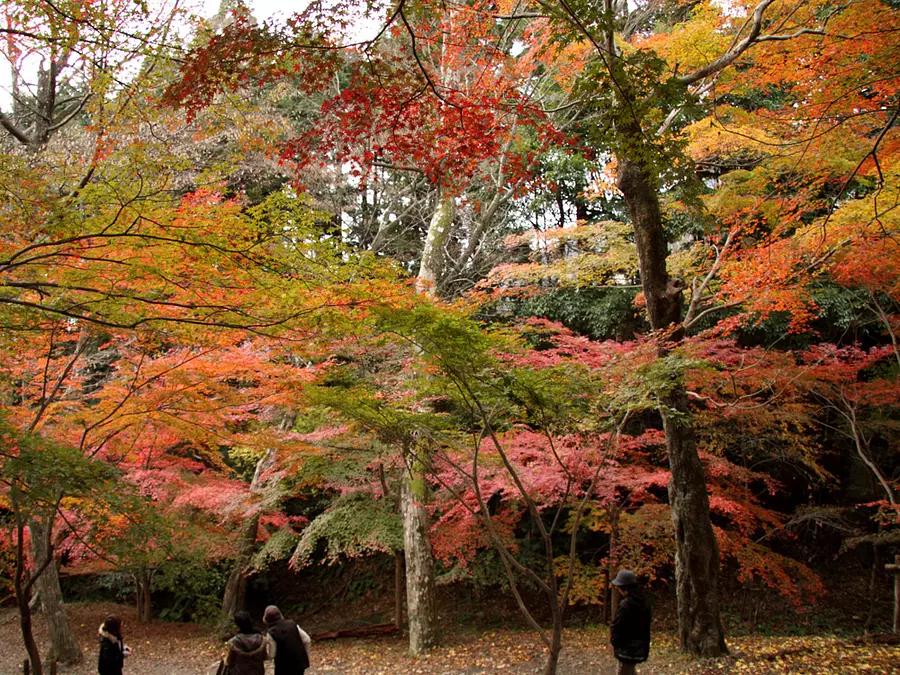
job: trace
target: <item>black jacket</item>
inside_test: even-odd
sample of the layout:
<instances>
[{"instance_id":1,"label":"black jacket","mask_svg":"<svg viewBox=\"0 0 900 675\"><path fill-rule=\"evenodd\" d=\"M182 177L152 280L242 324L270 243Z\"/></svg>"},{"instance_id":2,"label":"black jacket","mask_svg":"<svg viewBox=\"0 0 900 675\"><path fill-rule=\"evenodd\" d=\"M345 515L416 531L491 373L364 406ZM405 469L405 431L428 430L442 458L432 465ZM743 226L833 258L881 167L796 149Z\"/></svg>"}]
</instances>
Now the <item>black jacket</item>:
<instances>
[{"instance_id":1,"label":"black jacket","mask_svg":"<svg viewBox=\"0 0 900 675\"><path fill-rule=\"evenodd\" d=\"M228 671L229 675L264 675L265 670L266 648L265 640L261 634L241 634L235 636L228 641L228 653L226 657L226 663L229 667Z\"/></svg>"},{"instance_id":2,"label":"black jacket","mask_svg":"<svg viewBox=\"0 0 900 675\"><path fill-rule=\"evenodd\" d=\"M275 668L275 675L301 675L309 665L309 660L296 623L288 619L283 619L270 627L268 632L275 642L276 646L274 662Z\"/></svg>"},{"instance_id":3,"label":"black jacket","mask_svg":"<svg viewBox=\"0 0 900 675\"><path fill-rule=\"evenodd\" d=\"M614 649L615 657L620 661L628 663L640 663L646 661L649 655L650 639L651 612L649 603L643 595L632 592L623 598L618 608L610 630L610 641Z\"/></svg>"},{"instance_id":4,"label":"black jacket","mask_svg":"<svg viewBox=\"0 0 900 675\"><path fill-rule=\"evenodd\" d=\"M99 635L99 644L98 671L99 675L122 675L124 662L124 646L121 638L107 632L101 628Z\"/></svg>"}]
</instances>

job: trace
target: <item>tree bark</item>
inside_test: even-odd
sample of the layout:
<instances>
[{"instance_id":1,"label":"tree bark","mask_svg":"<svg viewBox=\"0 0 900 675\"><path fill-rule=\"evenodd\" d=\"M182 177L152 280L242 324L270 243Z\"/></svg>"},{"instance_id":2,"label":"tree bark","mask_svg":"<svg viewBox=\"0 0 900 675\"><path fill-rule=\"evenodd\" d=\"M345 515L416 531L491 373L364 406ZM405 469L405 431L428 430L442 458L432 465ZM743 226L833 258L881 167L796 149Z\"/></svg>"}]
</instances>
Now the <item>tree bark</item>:
<instances>
[{"instance_id":1,"label":"tree bark","mask_svg":"<svg viewBox=\"0 0 900 675\"><path fill-rule=\"evenodd\" d=\"M545 668L544 675L556 675L558 667L559 658L561 651L562 622L560 618L554 621L554 629L552 635L552 639L547 662Z\"/></svg>"},{"instance_id":2,"label":"tree bark","mask_svg":"<svg viewBox=\"0 0 900 675\"><path fill-rule=\"evenodd\" d=\"M150 591L151 577L151 573L149 569L145 567L140 567L134 574L136 589L136 606L139 623L149 623L152 618L152 604Z\"/></svg>"},{"instance_id":3,"label":"tree bark","mask_svg":"<svg viewBox=\"0 0 900 675\"><path fill-rule=\"evenodd\" d=\"M17 534L16 565L14 575L14 588L20 622L20 627L28 658L24 663L23 671L27 674L31 668L36 675L43 675L42 664L38 648L33 633L33 616L31 606L31 582L26 580L26 569L24 549L24 524L18 511L14 496L13 498L13 507L16 512L17 520ZM40 575L44 571L37 567L34 572Z\"/></svg>"},{"instance_id":4,"label":"tree bark","mask_svg":"<svg viewBox=\"0 0 900 675\"><path fill-rule=\"evenodd\" d=\"M414 468L403 480L401 490L401 510L403 523L406 566L406 587L409 629L409 650L414 655L423 654L436 644L437 632L434 591L434 564L429 535L429 519L424 504L425 483L423 473Z\"/></svg>"},{"instance_id":5,"label":"tree bark","mask_svg":"<svg viewBox=\"0 0 900 675\"><path fill-rule=\"evenodd\" d=\"M619 520L620 510L618 504L613 504L608 510L610 525L610 549L609 564L607 578L607 583L617 575L619 562L618 558L619 534ZM615 617L621 598L615 587L608 583L607 587L609 594L609 621L611 622Z\"/></svg>"},{"instance_id":6,"label":"tree bark","mask_svg":"<svg viewBox=\"0 0 900 675\"><path fill-rule=\"evenodd\" d=\"M44 571L37 579L35 584L38 589L42 610L47 627L51 645L49 656L50 661L54 660L65 665L78 664L82 659L82 653L64 604L60 587L58 571L54 563L50 562ZM46 524L32 520L29 524L33 557L37 568L42 567L48 557Z\"/></svg>"},{"instance_id":7,"label":"tree bark","mask_svg":"<svg viewBox=\"0 0 900 675\"><path fill-rule=\"evenodd\" d=\"M417 276L416 289L419 293L433 293L441 272L444 256L444 248L449 237L456 212L456 205L455 198L441 193L438 197L438 204L430 222L420 263L420 268Z\"/></svg>"},{"instance_id":8,"label":"tree bark","mask_svg":"<svg viewBox=\"0 0 900 675\"><path fill-rule=\"evenodd\" d=\"M394 554L395 586L394 591L395 598L394 619L394 624L398 630L402 629L403 617L403 603L404 597L403 592L404 570L404 561L402 552L396 551Z\"/></svg>"},{"instance_id":9,"label":"tree bark","mask_svg":"<svg viewBox=\"0 0 900 675\"><path fill-rule=\"evenodd\" d=\"M417 655L425 653L437 643L437 626L434 575L434 562L429 533L430 527L429 517L424 505L427 497L426 475L428 462L428 456L407 456L408 467L401 481L400 507L404 533L404 551L406 567L406 590L410 653ZM433 296L443 260L443 249L449 235L456 209L455 197L439 194L437 207L430 222L416 283L417 292ZM426 449L420 449L419 453L427 453Z\"/></svg>"},{"instance_id":10,"label":"tree bark","mask_svg":"<svg viewBox=\"0 0 900 675\"><path fill-rule=\"evenodd\" d=\"M248 522L240 539L238 554L225 585L222 606L222 617L228 619L236 612L243 610L245 606L247 582L248 578L247 569L256 547L258 529L260 517L257 513ZM250 486L250 493L258 491L263 480L265 471L273 465L277 458L277 452L270 448L263 457L257 463ZM280 427L284 430L290 429L297 417L294 413L281 420Z\"/></svg>"},{"instance_id":11,"label":"tree bark","mask_svg":"<svg viewBox=\"0 0 900 675\"><path fill-rule=\"evenodd\" d=\"M719 611L717 580L719 564L719 550L711 522L704 470L699 458L684 385L674 381L670 391L660 402L671 473L669 499L676 540L676 583L680 648L703 657L714 657L728 653ZM670 330L669 342L677 342L684 336L681 321L683 283L669 277L666 269L667 245L660 212L657 181L642 164L627 157L619 157L618 185L625 198L634 230L642 285L651 326L655 331ZM668 353L669 347L660 344L660 358Z\"/></svg>"},{"instance_id":12,"label":"tree bark","mask_svg":"<svg viewBox=\"0 0 900 675\"><path fill-rule=\"evenodd\" d=\"M246 570L255 549L259 522L259 514L249 519L241 538L239 552L228 578L223 595L222 611L223 617L231 617L235 613L244 609L246 600L247 576Z\"/></svg>"}]
</instances>

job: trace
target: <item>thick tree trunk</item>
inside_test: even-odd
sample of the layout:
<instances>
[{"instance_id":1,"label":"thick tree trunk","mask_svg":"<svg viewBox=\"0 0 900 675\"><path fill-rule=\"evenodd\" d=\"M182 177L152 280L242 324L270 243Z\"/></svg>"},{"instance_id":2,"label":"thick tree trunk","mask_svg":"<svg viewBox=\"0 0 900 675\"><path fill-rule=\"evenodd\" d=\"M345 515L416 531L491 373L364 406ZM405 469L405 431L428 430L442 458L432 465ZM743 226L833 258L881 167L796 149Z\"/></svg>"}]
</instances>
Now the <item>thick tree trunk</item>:
<instances>
[{"instance_id":1,"label":"thick tree trunk","mask_svg":"<svg viewBox=\"0 0 900 675\"><path fill-rule=\"evenodd\" d=\"M82 659L82 653L64 604L56 566L52 561L35 582L39 594L42 610L47 627L51 645L49 656L50 661L54 660L65 665L78 664ZM48 556L46 524L31 520L29 524L33 557L36 568L41 568Z\"/></svg>"},{"instance_id":2,"label":"thick tree trunk","mask_svg":"<svg viewBox=\"0 0 900 675\"><path fill-rule=\"evenodd\" d=\"M244 609L246 600L247 576L246 569L252 557L256 544L259 521L259 514L249 520L242 535L238 554L225 586L222 607L222 613L224 617L231 617L236 612Z\"/></svg>"},{"instance_id":3,"label":"thick tree trunk","mask_svg":"<svg viewBox=\"0 0 900 675\"><path fill-rule=\"evenodd\" d=\"M255 551L260 518L258 514L248 521L240 539L238 554L225 586L222 607L222 617L229 620L235 612L243 610L245 606L247 582L248 578L247 567ZM265 473L275 462L277 458L277 451L270 448L263 457L257 463L250 486L251 493L258 491L265 477ZM289 414L280 421L280 429L285 430L292 428L296 418L296 414Z\"/></svg>"},{"instance_id":4,"label":"thick tree trunk","mask_svg":"<svg viewBox=\"0 0 900 675\"><path fill-rule=\"evenodd\" d=\"M676 540L676 582L680 644L682 649L704 657L718 656L727 653L722 623L719 615L717 581L719 564L719 552L710 517L705 475L697 451L685 390L682 384L674 383L671 392L662 400L660 409L666 434L671 475L669 497ZM634 229L642 285L651 326L655 330L671 329L670 341L681 340L682 283L670 278L666 270L667 244L661 218L656 176L651 177L641 164L620 156L618 185L625 198ZM659 354L664 357L668 348L661 345Z\"/></svg>"},{"instance_id":5,"label":"thick tree trunk","mask_svg":"<svg viewBox=\"0 0 900 675\"><path fill-rule=\"evenodd\" d=\"M401 483L400 507L404 533L404 549L406 569L406 589L410 652L415 655L424 653L436 644L437 632L434 574L434 562L429 533L430 528L429 517L425 508L427 489L425 479L428 457L417 456L409 458L409 465ZM437 207L430 222L416 283L417 292L433 295L443 260L443 249L449 235L456 209L455 198L439 194Z\"/></svg>"},{"instance_id":6,"label":"thick tree trunk","mask_svg":"<svg viewBox=\"0 0 900 675\"><path fill-rule=\"evenodd\" d=\"M711 525L704 470L697 453L693 430L689 423L687 399L684 389L680 387L662 401L664 408L662 413L672 476L668 488L670 505L676 540L676 587L680 644L683 649L705 657L721 655L727 653L719 610L717 582L719 563L719 552L716 539Z\"/></svg>"},{"instance_id":7,"label":"thick tree trunk","mask_svg":"<svg viewBox=\"0 0 900 675\"><path fill-rule=\"evenodd\" d=\"M401 509L403 524L406 567L406 589L408 612L410 652L415 655L423 654L436 644L437 632L434 591L434 564L429 535L429 519L424 504L425 483L421 472L414 470L412 474L404 477L401 490Z\"/></svg>"}]
</instances>

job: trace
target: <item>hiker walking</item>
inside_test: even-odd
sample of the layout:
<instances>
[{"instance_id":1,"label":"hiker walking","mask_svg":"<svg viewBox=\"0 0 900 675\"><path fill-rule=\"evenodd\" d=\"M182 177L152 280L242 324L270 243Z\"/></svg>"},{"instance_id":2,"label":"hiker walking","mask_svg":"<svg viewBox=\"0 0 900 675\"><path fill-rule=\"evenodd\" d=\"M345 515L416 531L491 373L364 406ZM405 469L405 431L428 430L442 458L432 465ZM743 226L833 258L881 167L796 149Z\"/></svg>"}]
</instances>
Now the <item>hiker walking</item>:
<instances>
[{"instance_id":1,"label":"hiker walking","mask_svg":"<svg viewBox=\"0 0 900 675\"><path fill-rule=\"evenodd\" d=\"M227 650L224 662L229 675L264 675L267 656L267 642L261 633L254 630L250 614L245 611L239 611L232 617L239 632L227 642Z\"/></svg>"},{"instance_id":2,"label":"hiker walking","mask_svg":"<svg viewBox=\"0 0 900 675\"><path fill-rule=\"evenodd\" d=\"M285 618L276 606L270 605L265 609L263 620L268 628L267 643L268 641L269 658L273 658L275 668L274 675L302 675L310 664L309 654L311 639L294 621Z\"/></svg>"},{"instance_id":3,"label":"hiker walking","mask_svg":"<svg viewBox=\"0 0 900 675\"><path fill-rule=\"evenodd\" d=\"M619 605L610 629L610 641L613 647L615 656L618 661L618 675L634 675L636 671L636 664L645 662L649 656L650 638L651 612L649 603L642 593L634 571L622 569L611 583L623 597Z\"/></svg>"}]
</instances>

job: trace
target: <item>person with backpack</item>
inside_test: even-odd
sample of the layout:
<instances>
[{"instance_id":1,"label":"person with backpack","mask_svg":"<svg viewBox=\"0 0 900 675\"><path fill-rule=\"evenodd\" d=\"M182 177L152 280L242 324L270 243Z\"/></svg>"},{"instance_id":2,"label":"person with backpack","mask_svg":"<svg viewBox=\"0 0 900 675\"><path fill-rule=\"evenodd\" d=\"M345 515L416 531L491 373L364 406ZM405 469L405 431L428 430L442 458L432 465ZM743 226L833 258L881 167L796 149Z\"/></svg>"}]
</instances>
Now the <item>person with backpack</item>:
<instances>
[{"instance_id":1,"label":"person with backpack","mask_svg":"<svg viewBox=\"0 0 900 675\"><path fill-rule=\"evenodd\" d=\"M622 569L611 582L623 597L620 602L610 629L610 640L615 656L618 661L618 675L634 675L636 671L636 664L645 662L649 655L650 642L651 612L649 603L642 593L634 571Z\"/></svg>"},{"instance_id":2,"label":"person with backpack","mask_svg":"<svg viewBox=\"0 0 900 675\"><path fill-rule=\"evenodd\" d=\"M274 675L302 675L311 663L309 658L311 639L293 620L285 619L277 606L271 605L265 609L263 620L268 628L267 640L268 644L269 658L274 659Z\"/></svg>"},{"instance_id":3,"label":"person with backpack","mask_svg":"<svg viewBox=\"0 0 900 675\"><path fill-rule=\"evenodd\" d=\"M245 611L239 611L232 617L239 632L227 642L227 650L224 662L228 675L265 675L265 661L268 657L267 642L261 633L254 630L250 614Z\"/></svg>"}]
</instances>

